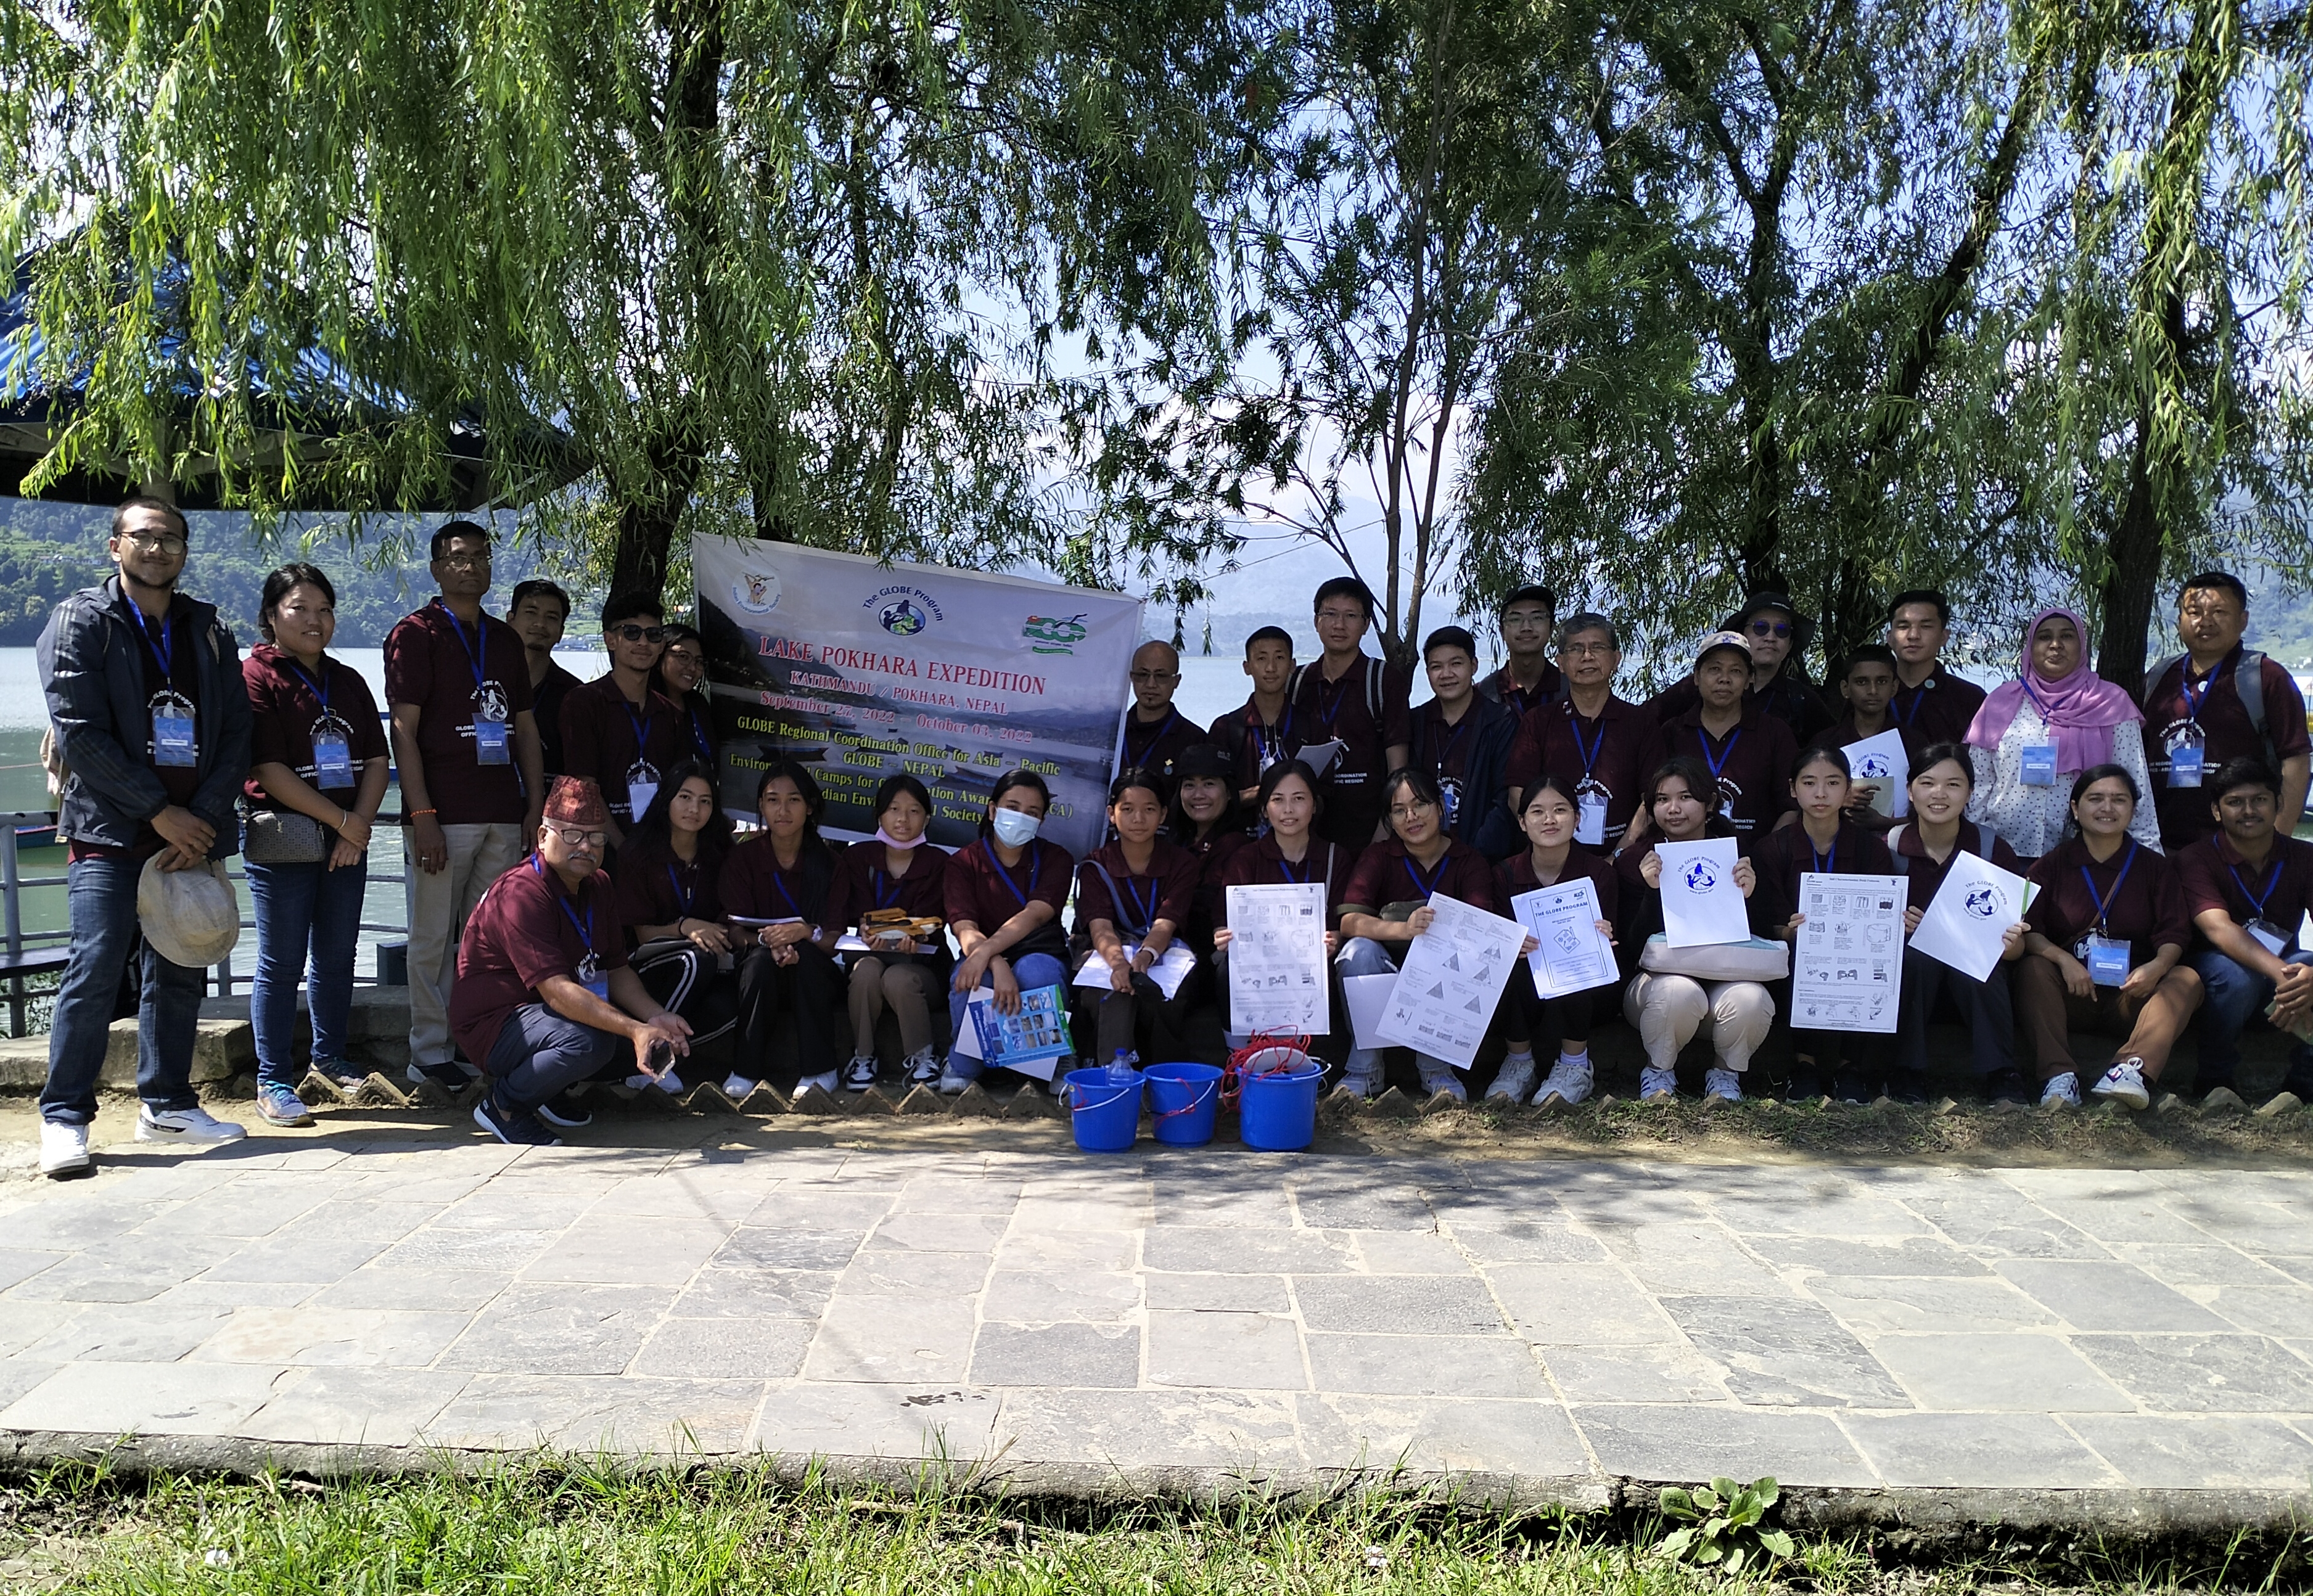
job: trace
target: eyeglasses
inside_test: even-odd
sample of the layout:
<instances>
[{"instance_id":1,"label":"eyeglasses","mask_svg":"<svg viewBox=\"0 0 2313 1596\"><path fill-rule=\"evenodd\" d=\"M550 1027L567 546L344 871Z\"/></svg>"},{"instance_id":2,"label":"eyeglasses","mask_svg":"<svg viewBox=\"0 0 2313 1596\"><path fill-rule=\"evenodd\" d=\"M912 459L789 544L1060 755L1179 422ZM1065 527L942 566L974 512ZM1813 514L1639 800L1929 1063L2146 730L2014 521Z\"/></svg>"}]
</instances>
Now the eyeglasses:
<instances>
[{"instance_id":1,"label":"eyeglasses","mask_svg":"<svg viewBox=\"0 0 2313 1596\"><path fill-rule=\"evenodd\" d=\"M445 553L435 563L448 567L466 569L488 567L492 557L487 553Z\"/></svg>"},{"instance_id":2,"label":"eyeglasses","mask_svg":"<svg viewBox=\"0 0 2313 1596\"><path fill-rule=\"evenodd\" d=\"M1137 683L1148 683L1155 684L1179 680L1179 672L1156 670L1135 670L1130 672L1130 680Z\"/></svg>"},{"instance_id":3,"label":"eyeglasses","mask_svg":"<svg viewBox=\"0 0 2313 1596\"><path fill-rule=\"evenodd\" d=\"M1577 657L1608 656L1617 652L1614 645L1603 642L1570 643L1561 645L1561 655L1567 657Z\"/></svg>"},{"instance_id":4,"label":"eyeglasses","mask_svg":"<svg viewBox=\"0 0 2313 1596\"><path fill-rule=\"evenodd\" d=\"M1753 620L1748 627L1749 635L1759 637L1789 638L1792 630L1790 623L1772 621L1762 618Z\"/></svg>"},{"instance_id":5,"label":"eyeglasses","mask_svg":"<svg viewBox=\"0 0 2313 1596\"><path fill-rule=\"evenodd\" d=\"M566 846L575 850L599 850L607 845L609 834L604 830L583 831L550 824L547 828L561 839Z\"/></svg>"},{"instance_id":6,"label":"eyeglasses","mask_svg":"<svg viewBox=\"0 0 2313 1596\"><path fill-rule=\"evenodd\" d=\"M664 640L665 627L657 626L647 627L634 623L627 623L610 629L611 635L629 643L639 642L658 643Z\"/></svg>"},{"instance_id":7,"label":"eyeglasses","mask_svg":"<svg viewBox=\"0 0 2313 1596\"><path fill-rule=\"evenodd\" d=\"M1425 800L1418 801L1412 805L1397 805L1391 807L1387 813L1393 821L1403 821L1417 818L1422 813L1435 810L1438 806Z\"/></svg>"},{"instance_id":8,"label":"eyeglasses","mask_svg":"<svg viewBox=\"0 0 2313 1596\"><path fill-rule=\"evenodd\" d=\"M666 662L676 664L697 664L702 662L703 656L698 651L680 645L668 647L664 657Z\"/></svg>"},{"instance_id":9,"label":"eyeglasses","mask_svg":"<svg viewBox=\"0 0 2313 1596\"><path fill-rule=\"evenodd\" d=\"M1363 610L1352 611L1337 609L1328 609L1315 612L1315 618L1318 621L1338 624L1365 624L1369 618Z\"/></svg>"},{"instance_id":10,"label":"eyeglasses","mask_svg":"<svg viewBox=\"0 0 2313 1596\"><path fill-rule=\"evenodd\" d=\"M187 539L174 534L149 534L133 531L121 533L123 539L142 548L156 550L169 556L180 556L186 553L189 547Z\"/></svg>"},{"instance_id":11,"label":"eyeglasses","mask_svg":"<svg viewBox=\"0 0 2313 1596\"><path fill-rule=\"evenodd\" d=\"M1501 616L1501 624L1506 628L1516 627L1539 627L1546 629L1552 625L1553 618L1552 612L1544 610L1512 610Z\"/></svg>"}]
</instances>

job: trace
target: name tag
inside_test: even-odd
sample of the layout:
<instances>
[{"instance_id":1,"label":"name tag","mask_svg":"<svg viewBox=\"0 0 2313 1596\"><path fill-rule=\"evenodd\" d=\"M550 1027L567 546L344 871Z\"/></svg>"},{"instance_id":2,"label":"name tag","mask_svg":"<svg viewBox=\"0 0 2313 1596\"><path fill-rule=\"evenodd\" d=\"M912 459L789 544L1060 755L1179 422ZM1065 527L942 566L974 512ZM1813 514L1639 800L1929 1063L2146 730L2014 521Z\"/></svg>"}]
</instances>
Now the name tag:
<instances>
[{"instance_id":1,"label":"name tag","mask_svg":"<svg viewBox=\"0 0 2313 1596\"><path fill-rule=\"evenodd\" d=\"M477 716L473 722L477 762L484 766L503 766L510 763L506 722Z\"/></svg>"},{"instance_id":2,"label":"name tag","mask_svg":"<svg viewBox=\"0 0 2313 1596\"><path fill-rule=\"evenodd\" d=\"M1456 778L1440 778L1439 786L1443 803L1444 827L1449 830L1456 824L1461 802L1460 783Z\"/></svg>"},{"instance_id":3,"label":"name tag","mask_svg":"<svg viewBox=\"0 0 2313 1596\"><path fill-rule=\"evenodd\" d=\"M2021 751L2020 782L2027 786L2046 787L2054 785L2056 778L2056 750L2054 744L2027 745Z\"/></svg>"},{"instance_id":4,"label":"name tag","mask_svg":"<svg viewBox=\"0 0 2313 1596\"><path fill-rule=\"evenodd\" d=\"M2130 972L2130 943L2093 934L2084 941L2085 961L2093 983L2098 986L2118 987L2124 984Z\"/></svg>"},{"instance_id":5,"label":"name tag","mask_svg":"<svg viewBox=\"0 0 2313 1596\"><path fill-rule=\"evenodd\" d=\"M349 745L341 736L327 735L315 738L313 744L316 785L322 789L342 789L355 785Z\"/></svg>"},{"instance_id":6,"label":"name tag","mask_svg":"<svg viewBox=\"0 0 2313 1596\"><path fill-rule=\"evenodd\" d=\"M2203 784L2205 749L2196 742L2189 744L2180 743L2170 750L2168 776L2168 785L2177 788L2197 788Z\"/></svg>"},{"instance_id":7,"label":"name tag","mask_svg":"<svg viewBox=\"0 0 2313 1596\"><path fill-rule=\"evenodd\" d=\"M167 767L193 767L198 764L195 717L171 707L154 708L152 720L154 756L156 766Z\"/></svg>"},{"instance_id":8,"label":"name tag","mask_svg":"<svg viewBox=\"0 0 2313 1596\"><path fill-rule=\"evenodd\" d=\"M1607 800L1603 795L1594 793L1583 793L1579 796L1576 839L1580 844L1592 846L1603 846Z\"/></svg>"},{"instance_id":9,"label":"name tag","mask_svg":"<svg viewBox=\"0 0 2313 1596\"><path fill-rule=\"evenodd\" d=\"M579 963L574 974L579 984L599 999L609 1002L609 981L606 974L601 970L596 956L590 951Z\"/></svg>"},{"instance_id":10,"label":"name tag","mask_svg":"<svg viewBox=\"0 0 2313 1596\"><path fill-rule=\"evenodd\" d=\"M2242 928L2271 954L2276 957L2283 956L2289 942L2288 935L2278 926L2259 917L2246 923Z\"/></svg>"}]
</instances>

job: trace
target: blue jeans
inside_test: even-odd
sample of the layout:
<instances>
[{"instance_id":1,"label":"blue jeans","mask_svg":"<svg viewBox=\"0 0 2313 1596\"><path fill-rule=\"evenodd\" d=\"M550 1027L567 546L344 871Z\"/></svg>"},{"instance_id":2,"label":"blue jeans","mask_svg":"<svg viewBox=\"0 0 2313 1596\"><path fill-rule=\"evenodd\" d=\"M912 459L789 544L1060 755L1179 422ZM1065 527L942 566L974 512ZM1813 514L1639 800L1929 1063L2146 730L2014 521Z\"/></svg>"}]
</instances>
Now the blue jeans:
<instances>
[{"instance_id":1,"label":"blue jeans","mask_svg":"<svg viewBox=\"0 0 2313 1596\"><path fill-rule=\"evenodd\" d=\"M1068 974L1060 959L1048 953L1033 952L1007 959L1019 988L1025 992L1052 986L1067 987ZM983 1062L950 1049L946 1066L961 1078L974 1079L984 1074ZM950 990L950 1037L954 1036L963 1024L971 995ZM982 982L981 990L993 990L991 980ZM1062 1067L1073 1067L1064 1060Z\"/></svg>"},{"instance_id":2,"label":"blue jeans","mask_svg":"<svg viewBox=\"0 0 2313 1596\"><path fill-rule=\"evenodd\" d=\"M330 871L325 864L246 864L245 872L254 905L257 936L257 968L252 984L251 1012L260 1083L293 1087L300 1077L294 1062L295 998L301 973L306 980L313 1063L317 1067L344 1059L359 923L366 884L366 859L349 867Z\"/></svg>"},{"instance_id":3,"label":"blue jeans","mask_svg":"<svg viewBox=\"0 0 2313 1596\"><path fill-rule=\"evenodd\" d=\"M1344 978L1397 974L1401 961L1385 944L1363 937L1350 939L1337 956L1335 963L1336 975ZM1368 1078L1378 1083L1381 1077L1382 1050L1352 1047L1345 1060L1344 1074L1349 1076ZM1454 1068L1447 1061L1413 1049L1417 1066L1426 1077Z\"/></svg>"},{"instance_id":4,"label":"blue jeans","mask_svg":"<svg viewBox=\"0 0 2313 1596\"><path fill-rule=\"evenodd\" d=\"M485 1063L497 1105L521 1113L529 1113L577 1083L600 1075L630 1073L634 1065L633 1050L627 1039L577 1022L537 1002L521 1005L505 1021Z\"/></svg>"},{"instance_id":5,"label":"blue jeans","mask_svg":"<svg viewBox=\"0 0 2313 1596\"><path fill-rule=\"evenodd\" d=\"M2195 1029L2199 1061L2196 1085L2203 1090L2230 1084L2240 1057L2239 1036L2250 1019L2271 1003L2275 984L2213 949L2203 949L2186 960L2202 978L2205 995ZM2301 1041L2291 1047L2291 1074L2297 1077L2313 1065L2313 1050ZM2313 964L2313 951L2301 951L2286 957L2290 964Z\"/></svg>"},{"instance_id":6,"label":"blue jeans","mask_svg":"<svg viewBox=\"0 0 2313 1596\"><path fill-rule=\"evenodd\" d=\"M89 1125L97 1112L97 1092L125 963L137 937L136 889L144 861L123 857L90 857L69 864L67 873L71 956L57 995L52 1023L49 1068L40 1102L44 1119L64 1124ZM138 1092L153 1111L189 1109L198 1104L189 1079L205 971L171 963L147 944L142 949L141 998L138 1014Z\"/></svg>"}]
</instances>

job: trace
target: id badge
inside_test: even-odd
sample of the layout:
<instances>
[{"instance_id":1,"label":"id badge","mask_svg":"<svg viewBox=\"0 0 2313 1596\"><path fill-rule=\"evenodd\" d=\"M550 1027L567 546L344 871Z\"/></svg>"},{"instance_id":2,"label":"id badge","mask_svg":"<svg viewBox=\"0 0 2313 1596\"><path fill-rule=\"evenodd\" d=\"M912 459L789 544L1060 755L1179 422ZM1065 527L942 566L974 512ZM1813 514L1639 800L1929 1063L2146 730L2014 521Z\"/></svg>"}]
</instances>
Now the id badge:
<instances>
[{"instance_id":1,"label":"id badge","mask_svg":"<svg viewBox=\"0 0 2313 1596\"><path fill-rule=\"evenodd\" d=\"M2119 987L2124 984L2130 972L2130 943L2125 941L2092 934L2085 941L2086 964L2093 983L2101 987Z\"/></svg>"},{"instance_id":2,"label":"id badge","mask_svg":"<svg viewBox=\"0 0 2313 1596\"><path fill-rule=\"evenodd\" d=\"M2171 788L2197 788L2203 785L2205 767L2205 748L2200 741L2181 736L2169 749L2168 783Z\"/></svg>"},{"instance_id":3,"label":"id badge","mask_svg":"<svg viewBox=\"0 0 2313 1596\"><path fill-rule=\"evenodd\" d=\"M2020 783L2026 786L2046 787L2054 785L2056 778L2056 750L2054 744L2027 745L2021 751Z\"/></svg>"},{"instance_id":4,"label":"id badge","mask_svg":"<svg viewBox=\"0 0 2313 1596\"><path fill-rule=\"evenodd\" d=\"M596 956L590 951L579 963L575 972L576 978L586 990L605 1002L609 1002L609 984L607 975L601 970Z\"/></svg>"},{"instance_id":5,"label":"id badge","mask_svg":"<svg viewBox=\"0 0 2313 1596\"><path fill-rule=\"evenodd\" d=\"M647 764L638 763L626 773L630 821L639 822L654 801L658 786L658 773Z\"/></svg>"},{"instance_id":6,"label":"id badge","mask_svg":"<svg viewBox=\"0 0 2313 1596\"><path fill-rule=\"evenodd\" d=\"M313 744L316 786L323 790L342 789L355 785L349 743L343 738L333 734L315 738Z\"/></svg>"},{"instance_id":7,"label":"id badge","mask_svg":"<svg viewBox=\"0 0 2313 1596\"><path fill-rule=\"evenodd\" d=\"M195 718L191 715L181 713L173 706L154 707L152 719L154 755L156 766L166 767L194 767L198 763Z\"/></svg>"},{"instance_id":8,"label":"id badge","mask_svg":"<svg viewBox=\"0 0 2313 1596\"><path fill-rule=\"evenodd\" d=\"M1460 782L1454 778L1442 778L1439 783L1445 829L1449 831L1456 825L1461 800Z\"/></svg>"},{"instance_id":9,"label":"id badge","mask_svg":"<svg viewBox=\"0 0 2313 1596\"><path fill-rule=\"evenodd\" d=\"M506 722L478 716L473 721L477 762L483 766L504 766L510 763Z\"/></svg>"},{"instance_id":10,"label":"id badge","mask_svg":"<svg viewBox=\"0 0 2313 1596\"><path fill-rule=\"evenodd\" d=\"M2246 923L2242 928L2271 954L2276 957L2283 957L2288 944L2289 937L2280 927L2266 920L2256 918Z\"/></svg>"},{"instance_id":11,"label":"id badge","mask_svg":"<svg viewBox=\"0 0 2313 1596\"><path fill-rule=\"evenodd\" d=\"M1607 804L1604 794L1586 792L1579 794L1576 842L1589 846L1602 846L1604 842L1605 819Z\"/></svg>"}]
</instances>

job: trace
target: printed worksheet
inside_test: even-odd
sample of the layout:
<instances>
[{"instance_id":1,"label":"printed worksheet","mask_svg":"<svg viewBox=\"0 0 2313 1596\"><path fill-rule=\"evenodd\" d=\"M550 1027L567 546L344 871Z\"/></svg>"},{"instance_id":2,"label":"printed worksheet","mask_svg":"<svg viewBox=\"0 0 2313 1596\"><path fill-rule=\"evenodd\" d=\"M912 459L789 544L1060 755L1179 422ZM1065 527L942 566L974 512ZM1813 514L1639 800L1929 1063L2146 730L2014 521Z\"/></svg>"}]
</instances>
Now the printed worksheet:
<instances>
[{"instance_id":1,"label":"printed worksheet","mask_svg":"<svg viewBox=\"0 0 2313 1596\"><path fill-rule=\"evenodd\" d=\"M1892 1034L1896 1030L1903 956L1906 882L1904 877L1808 873L1800 876L1799 911L1804 917L1794 949L1791 1024L1796 1030L1825 1030Z\"/></svg>"},{"instance_id":2,"label":"printed worksheet","mask_svg":"<svg viewBox=\"0 0 2313 1596\"><path fill-rule=\"evenodd\" d=\"M1515 895L1509 902L1515 916L1539 944L1527 957L1538 995L1546 999L1612 983L1618 975L1611 942L1596 926L1603 916L1593 882L1586 877Z\"/></svg>"},{"instance_id":3,"label":"printed worksheet","mask_svg":"<svg viewBox=\"0 0 2313 1596\"><path fill-rule=\"evenodd\" d=\"M1750 935L1746 900L1734 876L1739 851L1735 838L1726 837L1687 843L1659 842L1654 849L1660 862L1660 895L1667 944L1673 948L1746 942Z\"/></svg>"},{"instance_id":4,"label":"printed worksheet","mask_svg":"<svg viewBox=\"0 0 2313 1596\"><path fill-rule=\"evenodd\" d=\"M1331 1008L1324 944L1326 890L1323 882L1227 886L1224 914L1232 936L1226 956L1232 1033L1288 1033L1317 1036L1328 1033Z\"/></svg>"},{"instance_id":5,"label":"printed worksheet","mask_svg":"<svg viewBox=\"0 0 2313 1596\"><path fill-rule=\"evenodd\" d=\"M1388 1043L1413 1048L1465 1069L1472 1065L1517 960L1526 927L1438 893L1428 899L1436 917L1429 929L1410 941L1377 1034Z\"/></svg>"},{"instance_id":6,"label":"printed worksheet","mask_svg":"<svg viewBox=\"0 0 2313 1596\"><path fill-rule=\"evenodd\" d=\"M1174 996L1195 968L1195 952L1184 943L1177 941L1169 943L1147 972L1167 1000ZM1113 990L1112 973L1106 960L1095 949L1079 969L1073 985L1100 990ZM1139 943L1127 943L1121 948L1128 964L1139 951Z\"/></svg>"}]
</instances>

